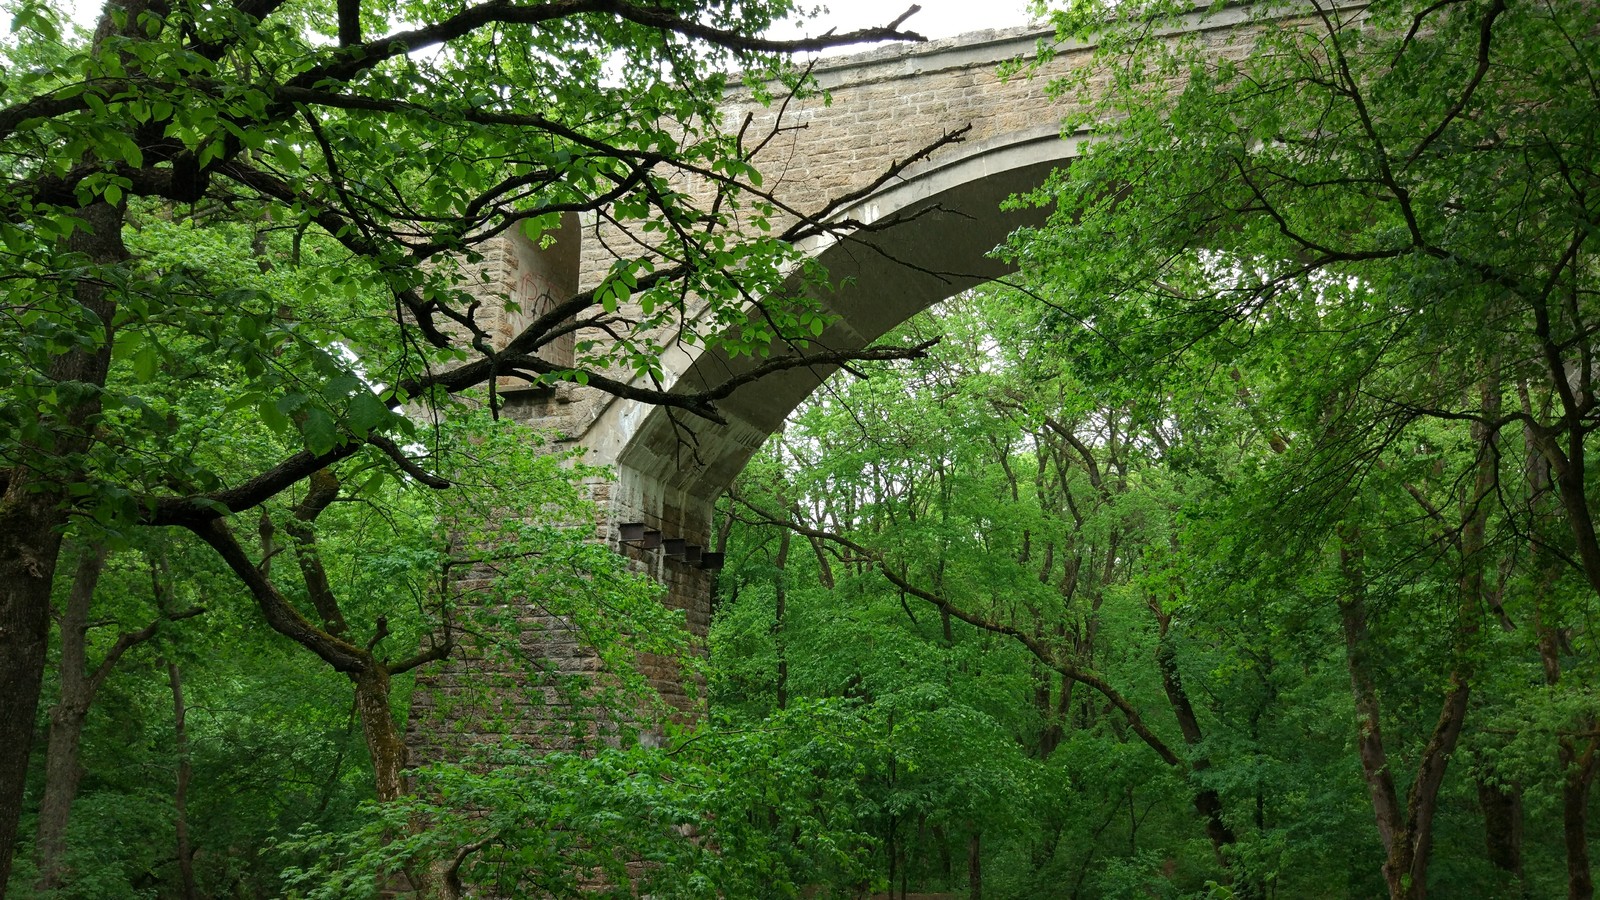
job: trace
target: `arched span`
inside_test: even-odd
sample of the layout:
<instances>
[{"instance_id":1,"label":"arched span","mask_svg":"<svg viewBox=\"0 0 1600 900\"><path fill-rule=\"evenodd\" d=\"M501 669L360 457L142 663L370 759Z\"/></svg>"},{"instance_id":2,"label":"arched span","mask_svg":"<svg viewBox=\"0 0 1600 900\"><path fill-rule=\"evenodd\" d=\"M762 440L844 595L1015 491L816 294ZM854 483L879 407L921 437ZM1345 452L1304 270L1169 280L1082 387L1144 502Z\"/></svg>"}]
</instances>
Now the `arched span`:
<instances>
[{"instance_id":1,"label":"arched span","mask_svg":"<svg viewBox=\"0 0 1600 900\"><path fill-rule=\"evenodd\" d=\"M870 226L847 237L816 242L809 249L828 271L828 287L812 291L819 304L839 318L818 340L830 349L861 349L920 311L966 289L1008 274L1009 268L989 254L1013 229L1042 219L1042 211L1001 211L1005 198L1038 186L1052 169L1065 164L1080 151L1082 136L1063 137L1053 126L988 139L916 169L840 214ZM718 406L730 424L718 425L690 416L632 402L614 402L596 421L584 441L596 461L616 463L620 482L612 496L618 516L656 522L681 534L702 535L711 502L727 488L767 437L833 372L833 366L783 372L742 387ZM692 357L681 351L665 363L677 390L694 390L719 383L760 361L707 351Z\"/></svg>"},{"instance_id":2,"label":"arched span","mask_svg":"<svg viewBox=\"0 0 1600 900\"><path fill-rule=\"evenodd\" d=\"M1038 185L1049 171L1077 155L1085 136L1060 137L1058 125L1074 102L1055 97L1046 85L1094 63L1093 42L1060 41L1034 77L1007 77L999 72L1007 61L1036 59L1040 40L1053 41L1051 33L1031 27L978 33L914 47L891 47L820 63L812 73L834 101L813 97L778 106L731 94L724 113L730 121L744 121L755 134L771 134L756 162L767 176L767 187L795 209L813 209L927 147L956 125L970 125L970 143L947 147L843 214L872 224L849 238L810 247L829 273L831 286L815 298L840 318L820 339L830 348L862 348L899 323L940 300L1006 273L1002 264L987 254L1014 229L1043 215L1000 212L1004 198ZM588 449L591 462L616 465L620 483L606 492L611 522L643 521L674 534L705 541L711 503L788 414L829 375L832 369L781 373L744 387L718 405L729 421L722 427L679 413L581 392L556 427ZM1253 7L1200 8L1160 33L1197 35L1214 55L1243 52L1258 13ZM669 382L681 391L719 384L755 363L687 349L676 349L661 361ZM585 249L586 285L611 262ZM1339 0L1341 6L1359 7L1361 0ZM1293 16L1287 7L1270 15Z\"/></svg>"},{"instance_id":3,"label":"arched span","mask_svg":"<svg viewBox=\"0 0 1600 900\"><path fill-rule=\"evenodd\" d=\"M1017 227L1042 218L1042 212L1001 213L1003 199L1039 184L1049 171L1079 155L1083 137L1060 138L1057 124L1068 110L1046 87L1050 79L1091 65L1095 47L1087 42L1061 41L1037 78L1006 78L998 71L1005 61L1032 58L1050 32L1024 28L971 34L918 46L895 46L819 63L811 73L831 95L766 106L750 95L729 94L725 117L771 137L757 161L769 188L794 209L819 209L829 198L853 191L962 123L971 123L970 143L948 147L842 214L872 225L851 238L807 247L829 272L831 286L816 297L840 319L820 337L830 348L861 348L926 307L1007 272L988 252ZM664 584L666 605L684 612L688 632L699 642L709 634L713 574L683 557L621 543L617 523L641 522L693 544L710 545L712 503L789 414L832 370L787 372L747 385L719 405L729 422L724 426L630 402L578 385L560 385L552 393L526 392L519 417L560 436L564 445L586 447L590 463L616 465L620 483L592 485L604 519L600 536ZM603 240L580 240L578 228L563 228L546 253L512 245L500 263L503 286L522 301L542 295L563 296L597 283L613 261ZM1260 26L1254 6L1201 7L1170 31L1202 35L1210 53L1243 52L1235 39ZM687 391L718 383L755 363L689 349L662 359L670 384ZM641 671L671 704L692 709L681 671L669 659L641 659ZM572 664L574 671L593 671L573 632L556 629L531 651ZM446 729L421 724L407 738L416 746L435 741ZM443 688L470 676L462 669L425 677ZM534 741L546 741L549 733L523 723ZM1335 0L1340 9L1359 9L1365 0ZM518 324L507 320L496 325L509 336ZM1297 15L1288 3L1273 16ZM542 721L547 710L527 716Z\"/></svg>"}]
</instances>

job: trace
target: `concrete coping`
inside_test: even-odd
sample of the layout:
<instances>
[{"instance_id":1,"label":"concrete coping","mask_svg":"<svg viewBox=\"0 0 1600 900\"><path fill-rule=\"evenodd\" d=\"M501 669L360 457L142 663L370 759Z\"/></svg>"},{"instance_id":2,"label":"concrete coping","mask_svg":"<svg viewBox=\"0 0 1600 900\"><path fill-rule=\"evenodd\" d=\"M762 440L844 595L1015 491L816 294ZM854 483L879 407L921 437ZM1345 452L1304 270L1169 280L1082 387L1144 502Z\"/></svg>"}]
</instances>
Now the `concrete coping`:
<instances>
[{"instance_id":1,"label":"concrete coping","mask_svg":"<svg viewBox=\"0 0 1600 900\"><path fill-rule=\"evenodd\" d=\"M868 224L896 214L951 187L993 174L1045 163L1065 164L1079 155L1091 136L1087 129L1065 134L1056 124L1047 123L1022 130L992 136L983 140L960 145L961 151L918 162L898 178L829 217L834 221L853 219ZM804 240L798 246L809 256L816 256L835 244L850 238L846 235L822 234Z\"/></svg>"},{"instance_id":2,"label":"concrete coping","mask_svg":"<svg viewBox=\"0 0 1600 900\"><path fill-rule=\"evenodd\" d=\"M1057 42L1054 29L1044 22L1006 28L982 30L920 43L893 43L848 55L818 58L812 66L812 74L822 89L831 90L847 86L913 77L954 69L990 66L1017 59L1036 57L1040 42L1055 42L1057 52L1091 49L1098 41L1072 38ZM1275 19L1302 16L1312 12L1314 6L1305 0L1279 0L1265 3L1240 0L1225 3L1220 9L1203 0L1197 0L1194 11L1184 15L1182 24L1158 29L1155 34L1172 34L1234 28L1255 18ZM1360 12L1366 8L1370 0L1331 0L1331 7L1342 12ZM741 84L729 90L731 98L749 94Z\"/></svg>"}]
</instances>

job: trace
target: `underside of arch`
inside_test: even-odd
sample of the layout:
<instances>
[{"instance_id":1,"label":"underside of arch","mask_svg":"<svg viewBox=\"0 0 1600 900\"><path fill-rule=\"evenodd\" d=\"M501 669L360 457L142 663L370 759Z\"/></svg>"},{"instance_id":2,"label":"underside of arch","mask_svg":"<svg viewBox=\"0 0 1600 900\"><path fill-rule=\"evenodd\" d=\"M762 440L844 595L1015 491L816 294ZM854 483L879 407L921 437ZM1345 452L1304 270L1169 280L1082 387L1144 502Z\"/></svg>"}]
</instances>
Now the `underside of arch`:
<instances>
[{"instance_id":1,"label":"underside of arch","mask_svg":"<svg viewBox=\"0 0 1600 900\"><path fill-rule=\"evenodd\" d=\"M1082 139L1064 138L1052 127L971 147L958 158L929 167L857 204L847 215L870 226L817 250L816 257L827 271L827 283L809 293L838 320L818 338L818 343L833 350L861 349L916 314L964 290L1009 274L1011 268L989 254L1014 229L1043 220L1044 210L1001 211L1004 199L1039 186L1051 171L1076 156ZM673 497L680 508L708 504L730 485L754 453L800 403L821 385L836 367L820 366L777 373L742 387L718 405L729 424L720 425L680 412L631 404L609 410L602 418L603 434L590 436L618 443L592 449L616 461L624 482L648 483L656 496ZM718 384L762 362L708 351L685 366L673 389L687 393Z\"/></svg>"}]
</instances>

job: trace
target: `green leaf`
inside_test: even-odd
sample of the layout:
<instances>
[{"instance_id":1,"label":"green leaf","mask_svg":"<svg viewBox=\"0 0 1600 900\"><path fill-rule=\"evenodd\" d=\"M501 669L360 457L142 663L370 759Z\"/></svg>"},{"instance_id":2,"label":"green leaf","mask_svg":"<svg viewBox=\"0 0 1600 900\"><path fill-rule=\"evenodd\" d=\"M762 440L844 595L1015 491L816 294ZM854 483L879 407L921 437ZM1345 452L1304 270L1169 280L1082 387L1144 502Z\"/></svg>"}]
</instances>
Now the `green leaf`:
<instances>
[{"instance_id":1,"label":"green leaf","mask_svg":"<svg viewBox=\"0 0 1600 900\"><path fill-rule=\"evenodd\" d=\"M358 437L380 428L395 415L370 391L363 390L355 394L349 405L347 413L347 424Z\"/></svg>"},{"instance_id":2,"label":"green leaf","mask_svg":"<svg viewBox=\"0 0 1600 900\"><path fill-rule=\"evenodd\" d=\"M152 342L146 341L141 344L133 355L132 364L135 379L140 382L147 383L154 379L160 369L161 359L160 349Z\"/></svg>"},{"instance_id":3,"label":"green leaf","mask_svg":"<svg viewBox=\"0 0 1600 900\"><path fill-rule=\"evenodd\" d=\"M270 430L279 434L287 432L290 426L290 421L288 417L280 408L280 404L272 401L268 398L262 398L256 407L258 415L265 426Z\"/></svg>"},{"instance_id":4,"label":"green leaf","mask_svg":"<svg viewBox=\"0 0 1600 900\"><path fill-rule=\"evenodd\" d=\"M312 406L307 410L301 429L307 448L311 453L319 455L331 451L341 441L336 422L325 410L318 406Z\"/></svg>"}]
</instances>

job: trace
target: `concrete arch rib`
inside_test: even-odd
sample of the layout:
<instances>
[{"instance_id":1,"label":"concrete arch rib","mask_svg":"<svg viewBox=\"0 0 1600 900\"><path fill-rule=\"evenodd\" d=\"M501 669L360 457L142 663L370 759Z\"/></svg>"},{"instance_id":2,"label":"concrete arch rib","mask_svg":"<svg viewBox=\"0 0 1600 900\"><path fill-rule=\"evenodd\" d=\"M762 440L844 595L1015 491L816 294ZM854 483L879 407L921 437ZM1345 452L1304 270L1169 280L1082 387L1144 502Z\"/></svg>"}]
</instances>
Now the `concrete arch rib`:
<instances>
[{"instance_id":1,"label":"concrete arch rib","mask_svg":"<svg viewBox=\"0 0 1600 900\"><path fill-rule=\"evenodd\" d=\"M964 146L958 154L925 163L840 215L869 225L848 237L818 242L809 249L827 270L829 286L815 297L840 319L818 339L829 348L862 348L916 313L963 290L1008 274L1008 267L987 255L1014 229L1043 218L1040 212L1001 212L1000 205L1007 197L1039 185L1051 170L1078 156L1084 137L1063 137L1054 126L1045 126ZM584 440L594 461L616 463L620 482L614 495L618 516L668 520L687 533L701 532L711 502L728 487L760 445L833 369L788 371L742 387L719 405L730 424L722 426L630 402L613 403L592 426ZM679 372L674 388L687 391L718 382L752 365L749 359L731 360L715 352L668 361L669 371Z\"/></svg>"}]
</instances>

